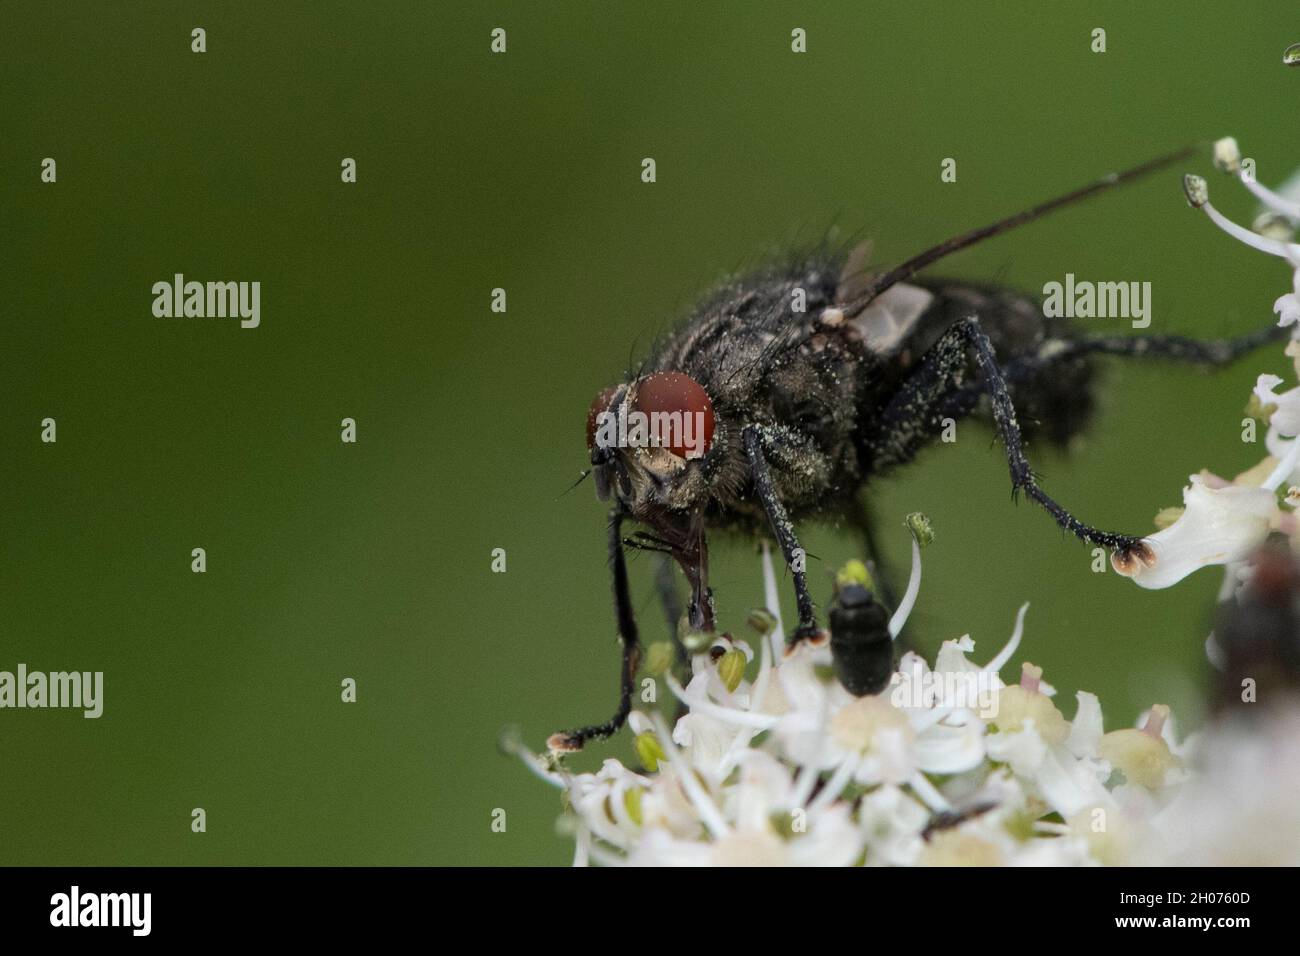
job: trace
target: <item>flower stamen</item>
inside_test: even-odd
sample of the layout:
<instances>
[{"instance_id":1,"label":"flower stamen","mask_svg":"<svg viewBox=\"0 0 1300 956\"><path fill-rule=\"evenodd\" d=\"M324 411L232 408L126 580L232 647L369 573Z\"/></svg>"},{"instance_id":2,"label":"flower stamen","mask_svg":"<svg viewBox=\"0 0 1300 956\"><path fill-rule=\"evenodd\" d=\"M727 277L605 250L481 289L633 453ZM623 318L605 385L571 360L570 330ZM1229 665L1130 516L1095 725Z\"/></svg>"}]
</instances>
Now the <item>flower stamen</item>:
<instances>
[{"instance_id":1,"label":"flower stamen","mask_svg":"<svg viewBox=\"0 0 1300 956\"><path fill-rule=\"evenodd\" d=\"M1300 245L1262 236L1235 223L1219 212L1209 201L1208 186L1204 178L1188 174L1184 179L1184 189L1188 202L1195 208L1202 209L1216 226L1237 240L1251 247L1275 256L1291 260L1300 257Z\"/></svg>"}]
</instances>

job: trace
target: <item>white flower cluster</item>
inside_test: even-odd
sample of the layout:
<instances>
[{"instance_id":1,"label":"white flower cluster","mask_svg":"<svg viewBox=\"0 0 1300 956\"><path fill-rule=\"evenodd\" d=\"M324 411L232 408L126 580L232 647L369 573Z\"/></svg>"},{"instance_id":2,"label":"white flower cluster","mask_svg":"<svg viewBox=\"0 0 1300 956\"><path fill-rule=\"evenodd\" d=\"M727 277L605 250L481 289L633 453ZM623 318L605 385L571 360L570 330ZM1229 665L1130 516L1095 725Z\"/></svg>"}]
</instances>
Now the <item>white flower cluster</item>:
<instances>
[{"instance_id":1,"label":"white flower cluster","mask_svg":"<svg viewBox=\"0 0 1300 956\"><path fill-rule=\"evenodd\" d=\"M1115 569L1145 588L1165 588L1208 565L1225 565L1227 570L1222 597L1233 595L1250 572L1243 562L1273 531L1295 538L1300 527L1294 509L1300 500L1300 387L1277 392L1284 379L1272 374L1260 374L1253 392L1253 412L1268 425L1265 442L1268 455L1253 467L1229 480L1207 471L1192 476L1183 492L1184 508L1166 510L1157 518L1168 525L1145 540L1155 558L1146 562L1116 554L1112 559ZM1243 163L1235 140L1228 138L1215 143L1215 165L1239 179L1264 205L1266 212L1255 223L1257 231L1248 230L1225 218L1209 201L1207 184L1198 176L1185 177L1186 198L1225 232L1253 248L1283 258L1293 271L1293 291L1279 297L1274 304L1279 326L1292 328L1292 339L1285 350L1300 378L1300 244L1291 241L1300 219L1300 203L1264 187L1255 180L1252 167Z\"/></svg>"},{"instance_id":2,"label":"white flower cluster","mask_svg":"<svg viewBox=\"0 0 1300 956\"><path fill-rule=\"evenodd\" d=\"M1026 662L1017 683L1004 684L998 676L1020 644L1026 607L1021 609L1010 642L984 666L970 660L975 646L969 636L943 644L933 668L913 652L904 655L890 688L877 696L854 698L829 674L830 649L808 643L787 650L779 623L760 643L758 676L750 683L723 662L753 655L745 642L723 637L692 661L693 677L685 687L664 678L689 711L670 729L660 715L633 711L631 722L643 771L609 758L596 773L569 774L555 754L543 758L519 751L538 775L564 790L576 829L576 862L643 865L1016 865L1071 865L1132 862L1154 817L1170 804L1185 776L1185 753L1174 737L1167 707L1151 707L1135 728L1104 733L1100 703L1094 695L1080 691L1072 721L1061 714L1039 669ZM769 612L776 615L776 582L769 553L764 550L763 567ZM992 695L954 698L951 689L977 685ZM919 576L919 549L914 549L914 580Z\"/></svg>"},{"instance_id":3,"label":"white flower cluster","mask_svg":"<svg viewBox=\"0 0 1300 956\"><path fill-rule=\"evenodd\" d=\"M754 681L743 678L755 652L744 642L725 635L692 659L692 677L684 688L665 672L663 678L685 710L671 729L661 714L633 711L630 718L640 770L610 758L594 773L570 773L560 752L539 756L512 746L536 774L564 791L578 863L650 865L907 865L1300 864L1300 705L1273 708L1250 720L1226 720L1180 743L1168 707L1155 704L1131 727L1106 733L1097 696L1079 691L1072 719L1066 719L1040 669L1023 662L1018 681L1006 685L999 676L1020 646L1027 606L1021 608L1009 641L986 665L975 662L970 636L943 643L932 667L915 653L905 653L888 689L876 696L853 697L833 678L827 644L785 647L770 552L764 547L763 570L768 612ZM1185 507L1147 540L1154 560L1112 558L1118 569L1144 587L1168 587L1202 566L1226 564L1225 598L1250 578L1246 559L1272 531L1300 539L1294 507L1300 500L1300 388L1277 392L1281 378L1262 374L1254 391L1267 431L1268 458L1230 481L1202 471L1184 492ZM1279 324L1300 330L1300 246L1290 240L1300 219L1300 205L1255 183L1230 139L1216 144L1216 161L1260 197L1270 213L1251 232L1229 222L1210 205L1204 180L1187 177L1187 198L1229 234L1291 263L1296 291L1276 300ZM916 599L920 578L920 541L914 530L912 581L889 630L896 637ZM1287 346L1300 378L1300 341Z\"/></svg>"}]
</instances>

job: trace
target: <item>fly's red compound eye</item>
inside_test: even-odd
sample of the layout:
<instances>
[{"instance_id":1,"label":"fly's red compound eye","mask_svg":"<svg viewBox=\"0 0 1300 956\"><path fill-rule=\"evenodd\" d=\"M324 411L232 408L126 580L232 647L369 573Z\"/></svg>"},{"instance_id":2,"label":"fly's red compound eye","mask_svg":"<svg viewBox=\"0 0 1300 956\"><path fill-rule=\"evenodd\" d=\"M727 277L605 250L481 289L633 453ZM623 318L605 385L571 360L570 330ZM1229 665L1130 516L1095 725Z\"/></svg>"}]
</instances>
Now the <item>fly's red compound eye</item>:
<instances>
[{"instance_id":1,"label":"fly's red compound eye","mask_svg":"<svg viewBox=\"0 0 1300 956\"><path fill-rule=\"evenodd\" d=\"M679 458L690 459L702 457L712 446L715 424L713 406L705 389L688 375L677 372L652 373L637 385L635 410L649 417L652 430L656 427L655 413L661 413L658 428L662 446Z\"/></svg>"},{"instance_id":2,"label":"fly's red compound eye","mask_svg":"<svg viewBox=\"0 0 1300 956\"><path fill-rule=\"evenodd\" d=\"M588 450L594 450L596 431L599 425L599 418L601 414L609 411L610 404L618 390L618 386L612 386L601 391L593 401L588 412L586 422L586 439Z\"/></svg>"}]
</instances>

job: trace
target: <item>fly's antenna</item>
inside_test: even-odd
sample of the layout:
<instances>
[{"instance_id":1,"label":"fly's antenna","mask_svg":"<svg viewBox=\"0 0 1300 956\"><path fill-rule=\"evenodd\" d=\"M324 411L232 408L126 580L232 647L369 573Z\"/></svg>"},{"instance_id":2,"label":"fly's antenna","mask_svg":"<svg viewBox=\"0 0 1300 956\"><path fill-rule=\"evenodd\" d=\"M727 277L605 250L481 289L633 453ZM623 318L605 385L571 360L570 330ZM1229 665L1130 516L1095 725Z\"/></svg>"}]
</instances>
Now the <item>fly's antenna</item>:
<instances>
[{"instance_id":1,"label":"fly's antenna","mask_svg":"<svg viewBox=\"0 0 1300 956\"><path fill-rule=\"evenodd\" d=\"M927 250L867 282L860 293L849 304L840 307L845 318L852 318L861 312L881 293L936 261L980 242L1038 219L1056 210L1087 199L1108 189L1119 186L1186 159L1200 147L1196 144L1121 172L1110 174L1090 184L988 225L957 236Z\"/></svg>"},{"instance_id":2,"label":"fly's antenna","mask_svg":"<svg viewBox=\"0 0 1300 956\"><path fill-rule=\"evenodd\" d=\"M556 501L574 491L587 478L591 475L592 471L590 468L582 471L577 480L559 495L556 496Z\"/></svg>"}]
</instances>

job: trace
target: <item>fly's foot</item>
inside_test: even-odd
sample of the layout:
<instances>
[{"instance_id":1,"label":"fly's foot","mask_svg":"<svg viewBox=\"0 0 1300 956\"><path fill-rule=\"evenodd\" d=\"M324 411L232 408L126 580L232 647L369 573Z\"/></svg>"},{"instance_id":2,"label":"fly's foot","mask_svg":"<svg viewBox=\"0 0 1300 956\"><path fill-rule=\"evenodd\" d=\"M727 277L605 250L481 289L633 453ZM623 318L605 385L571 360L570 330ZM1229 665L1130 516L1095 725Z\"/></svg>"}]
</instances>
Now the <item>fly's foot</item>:
<instances>
[{"instance_id":1,"label":"fly's foot","mask_svg":"<svg viewBox=\"0 0 1300 956\"><path fill-rule=\"evenodd\" d=\"M830 639L830 632L820 628L814 620L799 625L791 636L788 642L791 647L803 642L807 642L809 646L814 648L826 646Z\"/></svg>"},{"instance_id":2,"label":"fly's foot","mask_svg":"<svg viewBox=\"0 0 1300 956\"><path fill-rule=\"evenodd\" d=\"M558 732L551 735L547 740L547 748L551 751L559 753L582 751L584 742L580 736L566 732Z\"/></svg>"},{"instance_id":3,"label":"fly's foot","mask_svg":"<svg viewBox=\"0 0 1300 956\"><path fill-rule=\"evenodd\" d=\"M1156 558L1154 551L1145 540L1138 538L1125 538L1119 539L1116 543L1116 548L1111 557L1112 566L1118 573L1130 576L1137 570L1139 565L1149 568L1155 564Z\"/></svg>"}]
</instances>

